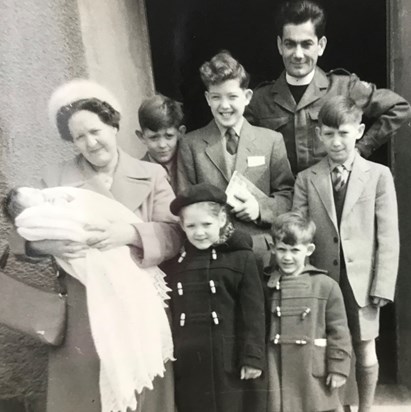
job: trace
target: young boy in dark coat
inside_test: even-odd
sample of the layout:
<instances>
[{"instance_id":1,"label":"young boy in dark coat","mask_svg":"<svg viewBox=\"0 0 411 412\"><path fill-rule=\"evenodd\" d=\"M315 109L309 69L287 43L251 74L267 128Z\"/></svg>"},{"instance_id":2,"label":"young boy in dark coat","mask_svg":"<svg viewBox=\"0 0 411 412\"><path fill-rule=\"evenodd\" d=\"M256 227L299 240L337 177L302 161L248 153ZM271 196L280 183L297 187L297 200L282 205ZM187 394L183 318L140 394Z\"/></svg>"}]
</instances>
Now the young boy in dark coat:
<instances>
[{"instance_id":1,"label":"young boy in dark coat","mask_svg":"<svg viewBox=\"0 0 411 412\"><path fill-rule=\"evenodd\" d=\"M274 249L276 264L266 270L271 313L271 322L268 347L268 369L269 381L268 412L316 412L333 410L339 406L338 387L343 386L349 373L351 348L349 333L342 294L337 283L327 276L327 272L306 264L307 258L313 253L315 246L313 242L315 231L315 224L300 212L290 212L279 216L273 226Z\"/></svg>"},{"instance_id":2,"label":"young boy in dark coat","mask_svg":"<svg viewBox=\"0 0 411 412\"><path fill-rule=\"evenodd\" d=\"M186 232L187 241L180 255L171 263L168 271L171 294L172 327L175 347L175 373L176 403L179 412L266 412L266 380L264 372L265 356L265 325L263 289L253 252L251 238L248 234L237 231L228 223L225 208L226 196L223 191L212 185L204 183L188 187L172 202L170 208L173 214L180 216L182 229Z\"/></svg>"}]
</instances>

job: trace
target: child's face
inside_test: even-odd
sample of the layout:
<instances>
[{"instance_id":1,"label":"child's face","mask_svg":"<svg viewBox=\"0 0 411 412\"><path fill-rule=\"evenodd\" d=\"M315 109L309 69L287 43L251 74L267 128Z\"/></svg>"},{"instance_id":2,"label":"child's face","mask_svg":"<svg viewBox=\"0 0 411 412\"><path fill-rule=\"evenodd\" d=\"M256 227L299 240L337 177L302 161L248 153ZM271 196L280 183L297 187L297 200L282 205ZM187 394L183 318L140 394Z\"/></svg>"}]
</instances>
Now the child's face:
<instances>
[{"instance_id":1,"label":"child's face","mask_svg":"<svg viewBox=\"0 0 411 412\"><path fill-rule=\"evenodd\" d=\"M46 201L45 197L42 191L43 190L32 188L27 187L23 187L18 189L18 201L21 206L25 208L36 206L45 203Z\"/></svg>"},{"instance_id":2,"label":"child's face","mask_svg":"<svg viewBox=\"0 0 411 412\"><path fill-rule=\"evenodd\" d=\"M285 275L294 276L299 275L302 271L304 267L306 262L306 258L312 254L315 248L314 243L303 244L305 243L299 243L294 245L290 245L280 241L275 244L274 248L274 252L276 256L276 260L281 272Z\"/></svg>"},{"instance_id":3,"label":"child's face","mask_svg":"<svg viewBox=\"0 0 411 412\"><path fill-rule=\"evenodd\" d=\"M355 150L356 141L362 137L365 128L364 124L356 123L345 123L336 128L323 125L316 128L317 135L324 145L327 153L331 160L337 163L342 164L352 155Z\"/></svg>"},{"instance_id":4,"label":"child's face","mask_svg":"<svg viewBox=\"0 0 411 412\"><path fill-rule=\"evenodd\" d=\"M205 92L205 97L217 124L225 128L233 127L239 122L243 115L246 106L249 104L252 97L252 91L249 89L244 89L240 87L239 79L231 79L219 84L209 86L209 90Z\"/></svg>"},{"instance_id":5,"label":"child's face","mask_svg":"<svg viewBox=\"0 0 411 412\"><path fill-rule=\"evenodd\" d=\"M145 146L146 146L149 153L159 164L168 164L174 156L176 152L179 138L184 134L186 129L185 126L180 126L179 128L173 127L159 129L157 132L150 129L146 128L141 132L138 133L138 135Z\"/></svg>"},{"instance_id":6,"label":"child's face","mask_svg":"<svg viewBox=\"0 0 411 412\"><path fill-rule=\"evenodd\" d=\"M279 52L282 57L286 72L293 77L300 78L306 76L314 70L317 64L318 59L324 52L327 41L324 36L319 39L316 34L313 21L309 20L301 24L286 24L283 28L282 37L277 36L277 45Z\"/></svg>"},{"instance_id":7,"label":"child's face","mask_svg":"<svg viewBox=\"0 0 411 412\"><path fill-rule=\"evenodd\" d=\"M198 249L203 250L207 249L220 239L220 229L226 224L226 216L224 212L220 212L216 217L209 208L209 206L203 203L197 203L195 204L189 205L184 208L181 213L181 225L187 237L188 241Z\"/></svg>"}]
</instances>

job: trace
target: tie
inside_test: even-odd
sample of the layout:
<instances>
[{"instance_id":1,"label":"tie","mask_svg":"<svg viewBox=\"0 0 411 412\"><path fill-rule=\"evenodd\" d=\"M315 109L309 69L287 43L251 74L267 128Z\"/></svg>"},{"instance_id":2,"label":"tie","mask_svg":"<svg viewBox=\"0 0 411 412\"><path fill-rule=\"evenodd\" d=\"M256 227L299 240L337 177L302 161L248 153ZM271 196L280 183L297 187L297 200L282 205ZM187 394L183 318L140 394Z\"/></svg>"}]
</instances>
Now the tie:
<instances>
[{"instance_id":1,"label":"tie","mask_svg":"<svg viewBox=\"0 0 411 412\"><path fill-rule=\"evenodd\" d=\"M226 138L226 149L229 154L233 155L237 153L238 141L238 137L234 129L230 127L231 128L228 128L225 134Z\"/></svg>"},{"instance_id":2,"label":"tie","mask_svg":"<svg viewBox=\"0 0 411 412\"><path fill-rule=\"evenodd\" d=\"M341 191L344 187L346 185L348 176L348 172L344 165L338 165L333 169L332 174L334 190L337 192Z\"/></svg>"}]
</instances>

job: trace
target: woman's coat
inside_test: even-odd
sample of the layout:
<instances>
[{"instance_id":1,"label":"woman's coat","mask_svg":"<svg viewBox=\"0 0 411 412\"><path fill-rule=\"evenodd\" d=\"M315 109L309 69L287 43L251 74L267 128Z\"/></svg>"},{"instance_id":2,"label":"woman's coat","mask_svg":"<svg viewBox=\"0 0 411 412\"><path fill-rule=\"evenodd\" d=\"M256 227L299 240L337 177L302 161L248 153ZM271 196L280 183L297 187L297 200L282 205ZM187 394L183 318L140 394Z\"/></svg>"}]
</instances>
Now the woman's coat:
<instances>
[{"instance_id":1,"label":"woman's coat","mask_svg":"<svg viewBox=\"0 0 411 412\"><path fill-rule=\"evenodd\" d=\"M144 249L143 263L148 266L157 264L172 257L178 252L181 242L181 234L175 218L169 211L169 205L175 196L166 179L164 170L160 166L138 161L120 150L118 163L113 179L113 183L110 191L103 185L96 173L81 156L50 169L44 174L42 181L43 187L64 186L74 186L95 191L115 199L126 206L147 223L137 225ZM82 284L66 274L62 280L67 292L67 320L64 340L61 346L51 349L49 365L47 412L101 412L99 386L99 360L97 356L91 334L86 301L86 290ZM164 405L157 409L145 408L142 412L169 412L174 411L171 394L169 405ZM136 248L135 253L141 255ZM118 268L121 270L121 261Z\"/></svg>"}]
</instances>

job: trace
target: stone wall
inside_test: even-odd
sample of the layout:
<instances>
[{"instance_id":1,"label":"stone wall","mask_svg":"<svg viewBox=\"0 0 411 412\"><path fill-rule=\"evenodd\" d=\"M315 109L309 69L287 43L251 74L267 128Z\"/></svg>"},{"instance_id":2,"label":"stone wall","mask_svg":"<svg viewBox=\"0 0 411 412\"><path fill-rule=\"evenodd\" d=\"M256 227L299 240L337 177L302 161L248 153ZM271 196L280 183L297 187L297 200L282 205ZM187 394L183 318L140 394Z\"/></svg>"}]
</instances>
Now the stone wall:
<instances>
[{"instance_id":1,"label":"stone wall","mask_svg":"<svg viewBox=\"0 0 411 412\"><path fill-rule=\"evenodd\" d=\"M71 144L63 142L47 119L47 101L54 88L67 80L78 77L91 77L111 89L121 102L123 119L119 139L121 146L135 156L143 155L142 147L138 145L134 130L138 125L136 113L141 100L153 92L151 61L146 25L144 0L19 0L0 0L0 193L1 197L11 187L18 185L28 185L36 180L45 165L69 158L73 155ZM21 334L0 326L0 399L44 393L47 350ZM18 261L11 255L6 271L9 275L42 288L51 289L55 288L55 280L48 261L38 265ZM0 211L0 252L5 248L10 225Z\"/></svg>"}]
</instances>

